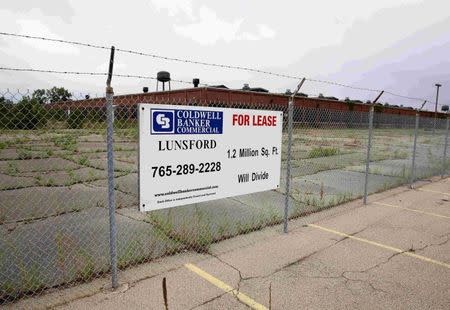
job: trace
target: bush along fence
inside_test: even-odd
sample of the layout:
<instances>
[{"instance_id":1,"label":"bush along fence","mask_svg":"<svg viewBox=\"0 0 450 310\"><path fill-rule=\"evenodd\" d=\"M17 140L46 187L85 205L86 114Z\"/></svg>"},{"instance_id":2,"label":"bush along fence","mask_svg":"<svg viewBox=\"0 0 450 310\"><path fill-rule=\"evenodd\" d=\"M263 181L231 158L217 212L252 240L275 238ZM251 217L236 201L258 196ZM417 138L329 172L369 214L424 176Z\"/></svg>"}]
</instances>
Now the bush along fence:
<instances>
[{"instance_id":1,"label":"bush along fence","mask_svg":"<svg viewBox=\"0 0 450 310\"><path fill-rule=\"evenodd\" d=\"M447 152L449 125L448 118L431 119L417 115L408 116L387 114L373 108L368 112L303 107L293 96L289 104L268 104L196 101L145 101L152 103L273 110L283 111L282 156L280 189L145 213L138 212L138 127L136 108L140 100L108 93L106 105L89 105L86 95L76 96L62 90L19 93L5 92L0 95L0 296L2 303L14 302L27 296L40 294L51 288L71 285L111 274L114 287L120 278L116 271L188 250L206 253L212 243L274 225L283 224L285 231L289 231L288 220L326 209L354 199L363 198L364 202L370 203L369 194L404 184L414 187L414 182L435 175L445 176L449 173L450 161Z\"/></svg>"}]
</instances>

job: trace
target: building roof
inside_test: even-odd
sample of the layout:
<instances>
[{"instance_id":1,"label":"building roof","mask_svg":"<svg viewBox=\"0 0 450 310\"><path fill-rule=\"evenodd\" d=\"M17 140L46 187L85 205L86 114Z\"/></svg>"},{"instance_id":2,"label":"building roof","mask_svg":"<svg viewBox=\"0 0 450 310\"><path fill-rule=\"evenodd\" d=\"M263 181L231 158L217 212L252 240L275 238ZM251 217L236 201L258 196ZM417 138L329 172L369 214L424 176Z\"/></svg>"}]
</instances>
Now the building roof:
<instances>
[{"instance_id":1,"label":"building roof","mask_svg":"<svg viewBox=\"0 0 450 310\"><path fill-rule=\"evenodd\" d=\"M287 107L290 96L286 94L273 93L247 90L239 90L223 88L224 85L217 85L217 87L196 87L164 91L119 95L114 95L114 104L121 106L134 106L139 103L168 103L175 104L190 103L209 104L213 103L230 104L244 104L247 106L280 106ZM311 108L336 110L345 111L365 112L369 111L370 105L365 103L352 101L352 104L333 97L315 98L297 96L293 105ZM59 106L105 107L105 98L94 98L68 102L55 103ZM384 113L392 114L415 115L415 110L405 107L388 107L380 106ZM420 113L431 117L434 112L426 111Z\"/></svg>"}]
</instances>

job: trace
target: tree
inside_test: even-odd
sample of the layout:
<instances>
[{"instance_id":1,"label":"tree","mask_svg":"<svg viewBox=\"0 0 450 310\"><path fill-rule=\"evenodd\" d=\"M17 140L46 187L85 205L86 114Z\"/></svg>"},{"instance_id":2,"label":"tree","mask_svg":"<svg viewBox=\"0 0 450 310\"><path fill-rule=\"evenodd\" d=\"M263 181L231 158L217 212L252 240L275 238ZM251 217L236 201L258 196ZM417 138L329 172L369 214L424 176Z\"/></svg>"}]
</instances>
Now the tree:
<instances>
[{"instance_id":1,"label":"tree","mask_svg":"<svg viewBox=\"0 0 450 310\"><path fill-rule=\"evenodd\" d=\"M56 86L48 90L42 89L38 89L34 91L32 95L32 99L36 99L39 103L44 104L71 100L72 95L69 91L62 87L56 87Z\"/></svg>"},{"instance_id":2,"label":"tree","mask_svg":"<svg viewBox=\"0 0 450 310\"><path fill-rule=\"evenodd\" d=\"M3 96L1 96L0 99L0 128L5 129L10 129L14 124L14 120L11 119L12 111L14 108L13 102L11 100L7 99Z\"/></svg>"},{"instance_id":3,"label":"tree","mask_svg":"<svg viewBox=\"0 0 450 310\"><path fill-rule=\"evenodd\" d=\"M37 89L33 92L32 97L32 99L34 99L38 101L39 103L43 104L47 103L46 90L44 89Z\"/></svg>"},{"instance_id":4,"label":"tree","mask_svg":"<svg viewBox=\"0 0 450 310\"><path fill-rule=\"evenodd\" d=\"M72 96L72 95L69 91L62 87L54 87L46 91L46 95L49 102L52 103L62 101L69 101Z\"/></svg>"},{"instance_id":5,"label":"tree","mask_svg":"<svg viewBox=\"0 0 450 310\"><path fill-rule=\"evenodd\" d=\"M13 104L13 101L9 99L7 99L3 96L1 96L0 99L0 105L9 105Z\"/></svg>"}]
</instances>

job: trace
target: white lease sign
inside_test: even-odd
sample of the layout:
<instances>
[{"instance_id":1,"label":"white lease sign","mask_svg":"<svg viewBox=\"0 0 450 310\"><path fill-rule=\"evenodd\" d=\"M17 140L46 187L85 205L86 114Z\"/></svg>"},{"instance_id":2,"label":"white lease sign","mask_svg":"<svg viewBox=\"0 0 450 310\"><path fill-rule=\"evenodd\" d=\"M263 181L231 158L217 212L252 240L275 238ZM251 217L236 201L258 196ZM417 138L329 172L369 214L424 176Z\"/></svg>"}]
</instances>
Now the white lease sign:
<instances>
[{"instance_id":1,"label":"white lease sign","mask_svg":"<svg viewBox=\"0 0 450 310\"><path fill-rule=\"evenodd\" d=\"M149 104L139 104L139 198L141 211L148 211L274 189L280 186L282 124L284 114L280 111L274 111L188 106Z\"/></svg>"}]
</instances>

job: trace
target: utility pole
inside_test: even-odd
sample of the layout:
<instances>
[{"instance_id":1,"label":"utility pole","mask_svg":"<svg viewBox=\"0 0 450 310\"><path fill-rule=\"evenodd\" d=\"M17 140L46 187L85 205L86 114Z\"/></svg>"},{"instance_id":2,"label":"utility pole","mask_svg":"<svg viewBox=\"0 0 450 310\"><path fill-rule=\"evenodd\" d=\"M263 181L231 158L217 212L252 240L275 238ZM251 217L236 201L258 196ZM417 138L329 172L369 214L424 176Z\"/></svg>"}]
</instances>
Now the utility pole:
<instances>
[{"instance_id":1,"label":"utility pole","mask_svg":"<svg viewBox=\"0 0 450 310\"><path fill-rule=\"evenodd\" d=\"M435 84L435 85L437 89L436 96L435 108L434 119L433 130L433 134L435 133L437 120L437 115L438 103L439 93L439 89L442 85L438 83Z\"/></svg>"}]
</instances>

